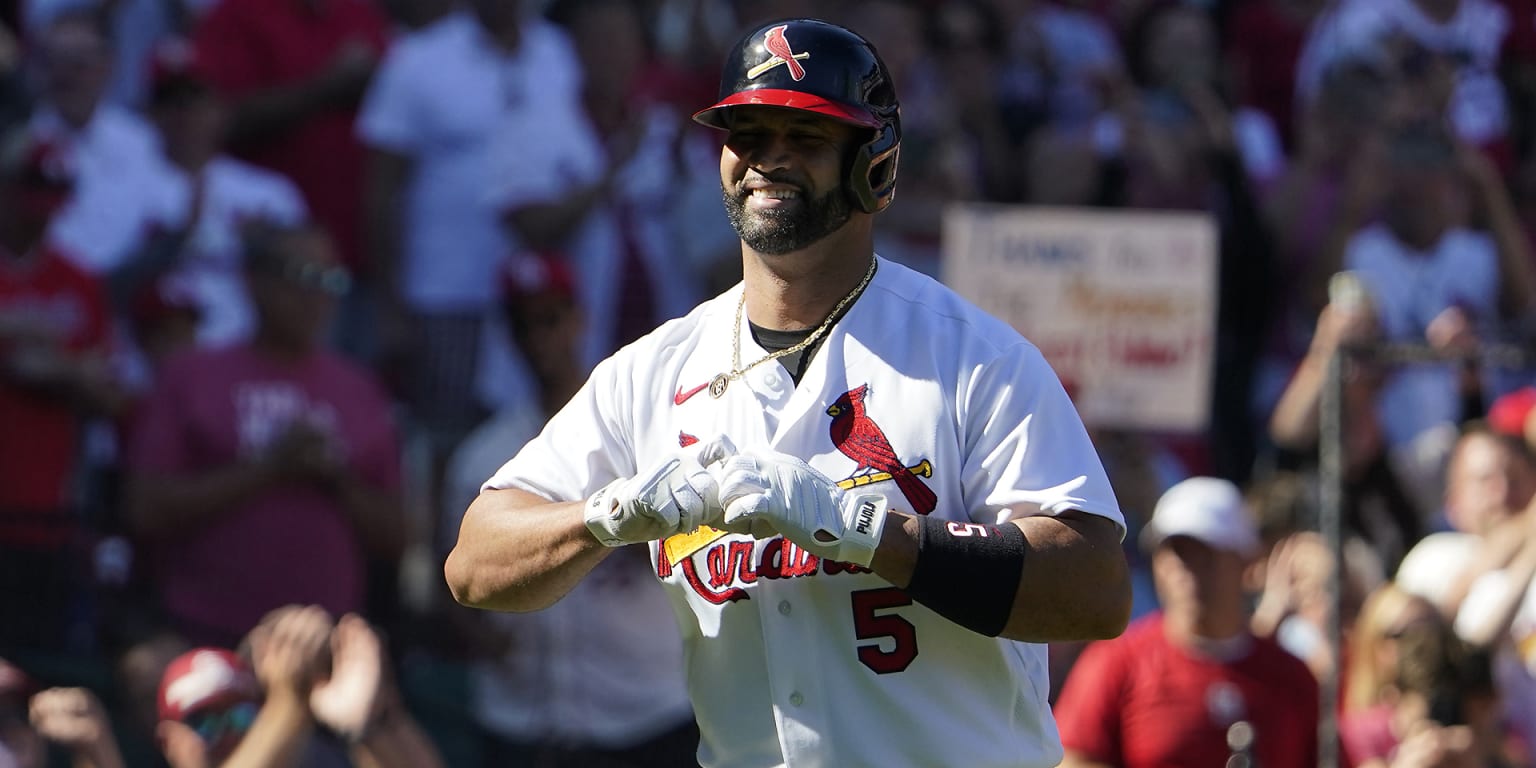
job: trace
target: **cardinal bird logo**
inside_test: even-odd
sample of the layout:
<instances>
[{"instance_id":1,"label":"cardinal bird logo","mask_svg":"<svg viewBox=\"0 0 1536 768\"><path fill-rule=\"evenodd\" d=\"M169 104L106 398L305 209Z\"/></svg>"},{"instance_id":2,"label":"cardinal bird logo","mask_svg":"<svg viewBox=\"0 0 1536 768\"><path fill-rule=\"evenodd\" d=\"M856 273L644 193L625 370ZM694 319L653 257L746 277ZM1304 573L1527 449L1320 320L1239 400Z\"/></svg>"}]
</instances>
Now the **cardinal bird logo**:
<instances>
[{"instance_id":1,"label":"cardinal bird logo","mask_svg":"<svg viewBox=\"0 0 1536 768\"><path fill-rule=\"evenodd\" d=\"M925 459L915 468L904 465L895 452L880 427L867 414L864 401L869 388L866 383L843 394L825 411L831 417L830 432L832 441L839 451L857 463L856 476L838 484L846 487L863 485L885 479L894 480L915 513L925 516L934 510L937 502L936 494L918 477L931 475L931 464ZM857 475L867 470L870 474Z\"/></svg>"},{"instance_id":2,"label":"cardinal bird logo","mask_svg":"<svg viewBox=\"0 0 1536 768\"><path fill-rule=\"evenodd\" d=\"M747 73L748 79L753 79L777 66L786 65L793 80L798 82L806 76L806 71L799 61L810 58L810 53L794 53L785 35L787 25L778 25L765 32L763 46L773 56L749 69Z\"/></svg>"}]
</instances>

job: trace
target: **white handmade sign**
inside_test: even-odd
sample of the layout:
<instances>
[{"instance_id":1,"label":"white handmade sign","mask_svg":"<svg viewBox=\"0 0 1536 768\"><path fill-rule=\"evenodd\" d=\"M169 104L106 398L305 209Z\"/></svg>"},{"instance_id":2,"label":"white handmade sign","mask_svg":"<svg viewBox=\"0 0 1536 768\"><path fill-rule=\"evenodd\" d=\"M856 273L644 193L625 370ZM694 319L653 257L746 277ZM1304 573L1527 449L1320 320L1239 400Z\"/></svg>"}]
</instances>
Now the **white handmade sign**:
<instances>
[{"instance_id":1,"label":"white handmade sign","mask_svg":"<svg viewBox=\"0 0 1536 768\"><path fill-rule=\"evenodd\" d=\"M942 280L988 312L1012 324L1041 350L1071 394L1085 424L1096 427L1174 431L1201 431L1208 421L1217 295L1217 232L1211 216L1195 213L1120 211L969 204L950 206L943 223Z\"/></svg>"}]
</instances>

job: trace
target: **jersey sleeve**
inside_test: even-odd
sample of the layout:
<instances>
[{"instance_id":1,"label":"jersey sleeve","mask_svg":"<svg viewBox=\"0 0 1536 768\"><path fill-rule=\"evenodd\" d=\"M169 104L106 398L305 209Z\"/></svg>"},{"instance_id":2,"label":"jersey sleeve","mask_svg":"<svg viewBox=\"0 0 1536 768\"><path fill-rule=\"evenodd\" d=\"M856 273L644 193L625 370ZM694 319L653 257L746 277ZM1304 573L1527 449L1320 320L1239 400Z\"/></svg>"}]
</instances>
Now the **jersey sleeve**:
<instances>
[{"instance_id":1,"label":"jersey sleeve","mask_svg":"<svg viewBox=\"0 0 1536 768\"><path fill-rule=\"evenodd\" d=\"M1124 699L1125 671L1115 641L1098 641L1089 645L1071 668L1057 702L1053 708L1064 749L1081 755L1089 761L1114 765L1122 764L1120 735L1122 730L1119 702Z\"/></svg>"},{"instance_id":2,"label":"jersey sleeve","mask_svg":"<svg viewBox=\"0 0 1536 768\"><path fill-rule=\"evenodd\" d=\"M622 361L630 358L627 349L599 364L584 386L545 426L543 430L483 484L482 490L520 489L554 501L573 501L583 499L614 479L631 476L636 472L629 407L630 380L622 372Z\"/></svg>"},{"instance_id":3,"label":"jersey sleeve","mask_svg":"<svg viewBox=\"0 0 1536 768\"><path fill-rule=\"evenodd\" d=\"M1116 523L1123 537L1127 528L1106 474L1081 419L1054 372L1035 347L1023 341L980 368L971 381L962 416L968 443L964 469L965 496L973 520L1002 509L1036 509L1052 515L1073 509L1108 518Z\"/></svg>"}]
</instances>

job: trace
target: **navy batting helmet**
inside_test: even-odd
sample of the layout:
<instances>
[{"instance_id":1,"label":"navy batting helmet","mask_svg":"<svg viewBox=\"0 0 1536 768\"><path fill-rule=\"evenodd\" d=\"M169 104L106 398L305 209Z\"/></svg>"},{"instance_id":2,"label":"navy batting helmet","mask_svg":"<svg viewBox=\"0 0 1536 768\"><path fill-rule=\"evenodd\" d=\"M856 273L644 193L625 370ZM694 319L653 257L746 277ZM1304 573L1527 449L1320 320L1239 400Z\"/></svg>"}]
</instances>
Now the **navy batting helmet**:
<instances>
[{"instance_id":1,"label":"navy batting helmet","mask_svg":"<svg viewBox=\"0 0 1536 768\"><path fill-rule=\"evenodd\" d=\"M778 106L815 112L871 131L872 136L849 157L848 184L855 206L870 214L888 206L894 193L901 135L899 105L889 73L872 44L847 28L816 20L794 19L768 23L748 33L733 48L724 65L718 103L693 115L695 122L721 129L729 129L725 115L731 107L746 105Z\"/></svg>"}]
</instances>

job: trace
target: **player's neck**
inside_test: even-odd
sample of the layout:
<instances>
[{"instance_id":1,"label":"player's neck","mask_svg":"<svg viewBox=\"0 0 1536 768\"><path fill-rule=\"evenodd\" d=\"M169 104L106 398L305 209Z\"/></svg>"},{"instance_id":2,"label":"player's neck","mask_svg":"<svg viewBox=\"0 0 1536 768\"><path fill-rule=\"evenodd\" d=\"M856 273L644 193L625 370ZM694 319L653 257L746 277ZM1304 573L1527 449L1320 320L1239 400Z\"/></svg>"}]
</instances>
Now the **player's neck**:
<instances>
[{"instance_id":1,"label":"player's neck","mask_svg":"<svg viewBox=\"0 0 1536 768\"><path fill-rule=\"evenodd\" d=\"M874 255L868 240L861 246L828 238L803 251L781 255L763 255L744 250L744 272L747 318L757 326L771 330L789 331L809 329L819 326L842 300L858 287L868 270Z\"/></svg>"}]
</instances>

